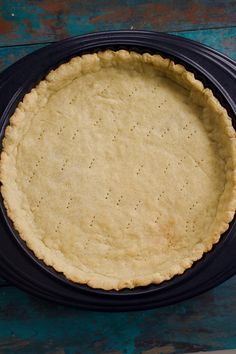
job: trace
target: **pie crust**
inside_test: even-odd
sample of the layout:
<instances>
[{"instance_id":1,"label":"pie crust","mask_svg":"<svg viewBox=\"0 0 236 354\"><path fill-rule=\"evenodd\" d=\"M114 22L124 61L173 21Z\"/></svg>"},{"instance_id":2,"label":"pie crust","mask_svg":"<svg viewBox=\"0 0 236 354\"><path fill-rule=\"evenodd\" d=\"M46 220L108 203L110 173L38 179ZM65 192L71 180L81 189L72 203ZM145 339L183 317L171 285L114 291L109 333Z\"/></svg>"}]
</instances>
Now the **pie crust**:
<instances>
[{"instance_id":1,"label":"pie crust","mask_svg":"<svg viewBox=\"0 0 236 354\"><path fill-rule=\"evenodd\" d=\"M236 198L236 166L235 132L230 118L213 93L182 66L160 56L120 50L116 52L110 50L75 58L51 72L19 104L6 129L0 165L1 190L7 212L20 236L37 257L72 281L107 290L112 289L132 288L165 281L189 268L217 243L235 214Z\"/></svg>"}]
</instances>

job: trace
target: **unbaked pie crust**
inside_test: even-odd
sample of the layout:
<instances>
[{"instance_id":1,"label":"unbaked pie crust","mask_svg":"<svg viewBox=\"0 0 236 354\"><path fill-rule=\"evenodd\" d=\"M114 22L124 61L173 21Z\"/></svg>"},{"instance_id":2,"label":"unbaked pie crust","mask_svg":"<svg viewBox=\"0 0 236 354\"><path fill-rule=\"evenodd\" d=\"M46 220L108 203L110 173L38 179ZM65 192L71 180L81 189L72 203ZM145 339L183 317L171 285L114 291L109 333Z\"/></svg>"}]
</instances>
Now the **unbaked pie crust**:
<instances>
[{"instance_id":1,"label":"unbaked pie crust","mask_svg":"<svg viewBox=\"0 0 236 354\"><path fill-rule=\"evenodd\" d=\"M234 216L236 195L235 154L235 131L230 118L213 93L182 66L158 55L142 54L121 50L116 52L108 51L77 57L53 71L30 92L18 106L6 130L1 157L1 190L7 212L20 236L37 257L72 281L107 290L129 288L162 282L182 273L218 242Z\"/></svg>"}]
</instances>

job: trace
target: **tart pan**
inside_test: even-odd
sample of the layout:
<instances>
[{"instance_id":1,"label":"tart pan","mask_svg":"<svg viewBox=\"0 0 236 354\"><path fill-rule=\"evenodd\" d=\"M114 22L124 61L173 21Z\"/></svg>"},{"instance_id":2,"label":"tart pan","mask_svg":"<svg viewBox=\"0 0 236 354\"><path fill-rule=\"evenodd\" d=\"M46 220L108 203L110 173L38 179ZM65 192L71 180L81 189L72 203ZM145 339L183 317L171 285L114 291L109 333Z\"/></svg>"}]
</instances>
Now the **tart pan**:
<instances>
[{"instance_id":1,"label":"tart pan","mask_svg":"<svg viewBox=\"0 0 236 354\"><path fill-rule=\"evenodd\" d=\"M1 196L0 203L0 275L17 286L35 295L61 303L76 306L85 309L105 311L126 311L146 309L172 304L186 299L201 293L221 283L236 273L236 219L232 221L229 228L214 247L182 275L177 276L158 285L152 285L117 291L106 291L98 289L93 289L87 286L73 283L35 257L18 235L6 213ZM126 49L141 52L158 53L165 57L169 57L177 63L182 64L207 86L211 89L232 118L234 127L236 128L236 98L234 90L236 75L236 63L232 60L220 53L199 43L176 36L156 32L144 31L112 31L94 33L67 39L43 48L21 59L0 74L0 92L1 96L0 107L0 142L2 142L6 125L19 102L27 92L46 76L49 71L74 56L106 49Z\"/></svg>"}]
</instances>

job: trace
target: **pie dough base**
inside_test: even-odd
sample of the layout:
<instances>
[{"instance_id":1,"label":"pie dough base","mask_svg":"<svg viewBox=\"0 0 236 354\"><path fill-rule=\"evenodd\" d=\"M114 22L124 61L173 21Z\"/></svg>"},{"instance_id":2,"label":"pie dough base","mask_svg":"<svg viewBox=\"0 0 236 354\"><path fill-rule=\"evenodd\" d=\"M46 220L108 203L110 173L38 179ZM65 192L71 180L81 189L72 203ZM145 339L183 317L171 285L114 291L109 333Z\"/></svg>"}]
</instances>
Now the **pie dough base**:
<instances>
[{"instance_id":1,"label":"pie dough base","mask_svg":"<svg viewBox=\"0 0 236 354\"><path fill-rule=\"evenodd\" d=\"M21 237L36 256L72 281L107 290L129 288L162 282L182 273L216 244L234 216L236 195L235 152L235 132L226 111L208 89L182 66L158 55L142 54L121 50L116 52L108 51L77 57L53 71L30 92L18 106L6 130L1 157L1 190L7 211Z\"/></svg>"}]
</instances>

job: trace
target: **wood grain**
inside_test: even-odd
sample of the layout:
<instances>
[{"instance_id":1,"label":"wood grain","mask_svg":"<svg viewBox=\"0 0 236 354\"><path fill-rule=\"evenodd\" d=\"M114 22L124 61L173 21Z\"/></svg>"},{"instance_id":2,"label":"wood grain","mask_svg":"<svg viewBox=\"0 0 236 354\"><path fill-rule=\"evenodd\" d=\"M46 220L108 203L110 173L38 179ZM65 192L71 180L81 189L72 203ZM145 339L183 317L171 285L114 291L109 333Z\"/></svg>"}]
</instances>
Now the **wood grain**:
<instances>
[{"instance_id":1,"label":"wood grain","mask_svg":"<svg viewBox=\"0 0 236 354\"><path fill-rule=\"evenodd\" d=\"M203 350L231 349L236 348L236 276L215 289L185 302L167 307L144 312L124 313L103 313L89 312L49 303L26 294L14 288L0 289L0 353L81 353L85 354L116 353L125 353L132 354L147 353L155 348L151 353L187 353Z\"/></svg>"},{"instance_id":2,"label":"wood grain","mask_svg":"<svg viewBox=\"0 0 236 354\"><path fill-rule=\"evenodd\" d=\"M0 45L47 42L71 36L93 31L119 29L149 29L168 32L173 31L183 31L236 26L236 1L232 0L216 0L213 2L209 0L172 1L172 0L147 1L143 0L105 0L97 1L93 0L87 1L42 0L40 1L34 0L30 1L24 0L18 1L0 0L1 7L0 20Z\"/></svg>"},{"instance_id":3,"label":"wood grain","mask_svg":"<svg viewBox=\"0 0 236 354\"><path fill-rule=\"evenodd\" d=\"M52 354L98 354L102 353L119 354L159 354L163 353L168 354L236 348L236 277L233 277L222 285L202 295L179 304L145 312L123 313L106 313L86 312L40 300L17 289L0 279L0 354L16 353L29 354L41 353ZM51 42L70 36L82 34L92 31L118 29L145 29L169 32L193 39L217 49L236 60L236 1L208 0L175 1L171 0L150 1L140 0L108 0L81 2L83 1L46 0L18 1L0 0L0 71L23 56Z\"/></svg>"},{"instance_id":4,"label":"wood grain","mask_svg":"<svg viewBox=\"0 0 236 354\"><path fill-rule=\"evenodd\" d=\"M236 28L227 28L214 30L209 29L196 31L178 32L170 32L173 34L198 41L215 49L236 60ZM14 46L0 48L0 72L13 63L24 56L46 45L47 44L28 44L30 45Z\"/></svg>"},{"instance_id":5,"label":"wood grain","mask_svg":"<svg viewBox=\"0 0 236 354\"><path fill-rule=\"evenodd\" d=\"M16 46L6 47L0 48L0 72L12 64L26 55L31 53L36 50L46 45L26 45L24 46Z\"/></svg>"}]
</instances>

